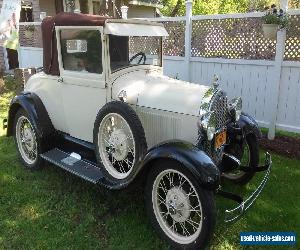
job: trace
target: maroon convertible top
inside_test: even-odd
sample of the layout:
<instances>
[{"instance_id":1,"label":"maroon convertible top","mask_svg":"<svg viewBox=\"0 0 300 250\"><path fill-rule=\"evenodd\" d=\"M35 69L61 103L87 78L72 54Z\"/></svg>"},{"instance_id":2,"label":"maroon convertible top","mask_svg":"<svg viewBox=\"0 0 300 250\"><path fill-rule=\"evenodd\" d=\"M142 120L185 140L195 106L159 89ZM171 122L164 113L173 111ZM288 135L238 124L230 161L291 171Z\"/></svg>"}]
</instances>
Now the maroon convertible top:
<instances>
[{"instance_id":1,"label":"maroon convertible top","mask_svg":"<svg viewBox=\"0 0 300 250\"><path fill-rule=\"evenodd\" d=\"M58 75L60 74L59 70L57 52L57 48L55 30L55 26L104 26L106 20L112 18L95 15L91 15L72 13L68 13L62 12L52 17L46 17L43 21L41 26L42 30L43 46L43 67L46 74L54 75Z\"/></svg>"}]
</instances>

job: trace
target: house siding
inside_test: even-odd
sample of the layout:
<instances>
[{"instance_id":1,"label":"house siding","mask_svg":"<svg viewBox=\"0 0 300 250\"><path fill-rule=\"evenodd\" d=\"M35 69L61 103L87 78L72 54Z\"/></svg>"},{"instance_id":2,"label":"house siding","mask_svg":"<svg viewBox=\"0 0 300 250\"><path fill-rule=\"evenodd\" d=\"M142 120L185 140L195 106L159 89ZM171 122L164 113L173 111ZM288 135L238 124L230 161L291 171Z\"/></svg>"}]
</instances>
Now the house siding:
<instances>
[{"instance_id":1,"label":"house siding","mask_svg":"<svg viewBox=\"0 0 300 250\"><path fill-rule=\"evenodd\" d=\"M33 17L34 21L40 21L40 17L39 17L41 9L40 11L40 1L38 0L31 0L32 4L33 12Z\"/></svg>"},{"instance_id":2,"label":"house siding","mask_svg":"<svg viewBox=\"0 0 300 250\"><path fill-rule=\"evenodd\" d=\"M151 7L143 6L129 5L128 14L128 18L151 18L155 17L155 8Z\"/></svg>"}]
</instances>

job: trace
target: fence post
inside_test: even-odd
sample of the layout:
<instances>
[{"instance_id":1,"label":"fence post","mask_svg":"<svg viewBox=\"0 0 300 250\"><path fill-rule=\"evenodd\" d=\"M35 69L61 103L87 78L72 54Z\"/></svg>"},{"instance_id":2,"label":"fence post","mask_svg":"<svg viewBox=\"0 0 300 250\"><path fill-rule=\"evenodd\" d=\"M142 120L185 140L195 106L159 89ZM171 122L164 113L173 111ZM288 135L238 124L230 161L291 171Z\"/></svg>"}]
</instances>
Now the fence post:
<instances>
[{"instance_id":1,"label":"fence post","mask_svg":"<svg viewBox=\"0 0 300 250\"><path fill-rule=\"evenodd\" d=\"M122 19L127 19L128 13L128 11L129 7L124 5L125 6L121 6L121 13Z\"/></svg>"},{"instance_id":2,"label":"fence post","mask_svg":"<svg viewBox=\"0 0 300 250\"><path fill-rule=\"evenodd\" d=\"M268 138L268 139L273 140L275 137L276 122L277 118L279 101L280 92L281 76L282 68L282 64L284 57L285 45L286 35L286 31L284 28L283 30L279 30L277 33L276 52L274 70L273 69L274 74L273 76L274 81L273 86L274 90L274 94L271 103L271 120L269 125Z\"/></svg>"},{"instance_id":3,"label":"fence post","mask_svg":"<svg viewBox=\"0 0 300 250\"><path fill-rule=\"evenodd\" d=\"M288 10L288 4L289 0L280 0L280 8L283 9L284 13L285 12Z\"/></svg>"},{"instance_id":4,"label":"fence post","mask_svg":"<svg viewBox=\"0 0 300 250\"><path fill-rule=\"evenodd\" d=\"M191 40L192 22L191 20L192 16L192 6L193 2L192 0L188 0L185 2L186 6L186 16L185 35L185 79L183 79L190 82L190 66L191 48Z\"/></svg>"}]
</instances>

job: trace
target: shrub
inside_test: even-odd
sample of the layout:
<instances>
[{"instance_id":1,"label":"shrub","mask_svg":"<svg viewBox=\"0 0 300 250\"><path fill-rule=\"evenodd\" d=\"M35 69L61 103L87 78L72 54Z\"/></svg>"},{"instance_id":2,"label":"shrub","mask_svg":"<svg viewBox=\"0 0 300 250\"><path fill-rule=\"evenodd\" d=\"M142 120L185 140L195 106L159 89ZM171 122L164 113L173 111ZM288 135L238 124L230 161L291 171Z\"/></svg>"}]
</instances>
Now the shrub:
<instances>
[{"instance_id":1,"label":"shrub","mask_svg":"<svg viewBox=\"0 0 300 250\"><path fill-rule=\"evenodd\" d=\"M3 77L5 90L10 91L15 91L17 88L14 78L15 77L11 75L7 75Z\"/></svg>"}]
</instances>

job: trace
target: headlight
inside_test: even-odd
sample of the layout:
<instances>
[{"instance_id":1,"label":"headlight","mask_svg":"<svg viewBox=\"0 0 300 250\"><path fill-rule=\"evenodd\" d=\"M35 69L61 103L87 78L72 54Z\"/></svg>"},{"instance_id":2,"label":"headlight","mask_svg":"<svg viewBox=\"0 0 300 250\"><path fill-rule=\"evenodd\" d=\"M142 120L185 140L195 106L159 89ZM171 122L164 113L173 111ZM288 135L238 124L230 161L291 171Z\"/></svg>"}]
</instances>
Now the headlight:
<instances>
[{"instance_id":1,"label":"headlight","mask_svg":"<svg viewBox=\"0 0 300 250\"><path fill-rule=\"evenodd\" d=\"M228 108L230 116L231 116L234 121L238 121L240 118L240 117L242 110L242 101L241 97L236 98L232 99L229 103L229 108Z\"/></svg>"},{"instance_id":2,"label":"headlight","mask_svg":"<svg viewBox=\"0 0 300 250\"><path fill-rule=\"evenodd\" d=\"M208 140L211 141L213 138L216 131L216 117L214 112L212 111L210 112L208 112L201 116L199 123L199 126L206 130Z\"/></svg>"}]
</instances>

